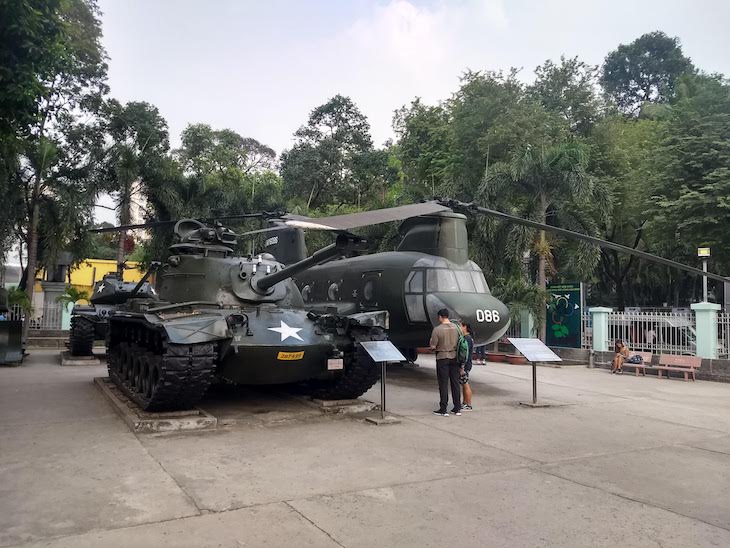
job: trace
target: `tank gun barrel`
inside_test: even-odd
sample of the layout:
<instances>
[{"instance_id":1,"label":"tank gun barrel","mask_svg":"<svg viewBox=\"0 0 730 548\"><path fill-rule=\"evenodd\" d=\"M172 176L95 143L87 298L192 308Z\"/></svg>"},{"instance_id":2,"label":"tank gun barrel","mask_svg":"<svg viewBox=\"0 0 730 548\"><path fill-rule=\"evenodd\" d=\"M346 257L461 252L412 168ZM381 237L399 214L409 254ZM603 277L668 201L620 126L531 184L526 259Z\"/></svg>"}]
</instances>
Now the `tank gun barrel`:
<instances>
[{"instance_id":1,"label":"tank gun barrel","mask_svg":"<svg viewBox=\"0 0 730 548\"><path fill-rule=\"evenodd\" d=\"M276 284L301 272L351 250L362 249L365 243L365 239L349 234L342 233L337 236L336 242L316 252L309 257L288 266L276 272L262 277L258 277L252 280L252 285L256 291L263 293Z\"/></svg>"},{"instance_id":2,"label":"tank gun barrel","mask_svg":"<svg viewBox=\"0 0 730 548\"><path fill-rule=\"evenodd\" d=\"M135 297L144 284L149 279L150 275L154 272L161 266L160 262L153 261L150 266L150 269L146 272L142 278L133 289L130 294L130 298Z\"/></svg>"}]
</instances>

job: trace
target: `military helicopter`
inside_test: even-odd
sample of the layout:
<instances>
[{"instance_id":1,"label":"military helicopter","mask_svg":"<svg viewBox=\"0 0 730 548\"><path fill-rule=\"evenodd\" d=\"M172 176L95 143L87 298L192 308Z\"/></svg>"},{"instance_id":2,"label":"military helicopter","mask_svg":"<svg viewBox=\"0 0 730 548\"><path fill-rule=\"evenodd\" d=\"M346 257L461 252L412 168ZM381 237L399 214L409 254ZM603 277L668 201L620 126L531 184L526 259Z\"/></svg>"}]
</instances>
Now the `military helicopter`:
<instances>
[{"instance_id":1,"label":"military helicopter","mask_svg":"<svg viewBox=\"0 0 730 548\"><path fill-rule=\"evenodd\" d=\"M307 308L318 311L335 310L341 314L385 308L390 314L389 338L411 360L415 359L415 347L425 345L436 319L437 310L447 307L457 319L470 323L474 330L475 344L480 345L495 341L505 333L509 325L507 307L492 295L480 267L468 259L468 244L465 215L484 215L536 229L544 230L637 256L642 259L723 281L727 278L648 253L591 236L518 217L476 205L446 198L423 203L323 218L310 218L290 215L270 220L272 227L243 234L273 232L264 248L284 262L297 260L306 253L303 230L345 231L364 226L393 221L404 221L399 229L403 239L394 251L333 260L296 275L296 280Z\"/></svg>"},{"instance_id":2,"label":"military helicopter","mask_svg":"<svg viewBox=\"0 0 730 548\"><path fill-rule=\"evenodd\" d=\"M469 259L466 217L437 202L419 204L320 219L289 218L272 222L280 228L277 234L267 240L266 251L283 260L295 260L306 253L302 238L291 232L304 229L327 230L344 230L395 220L404 220L399 229L402 239L396 250L333 260L297 275L295 279L307 308L317 311L335 310L342 314L382 309L388 310L390 318L389 338L409 360L415 361L417 347L426 346L439 309L447 308L456 319L472 324L476 345L495 341L505 333L509 325L509 312L506 306L492 295L481 268Z\"/></svg>"}]
</instances>

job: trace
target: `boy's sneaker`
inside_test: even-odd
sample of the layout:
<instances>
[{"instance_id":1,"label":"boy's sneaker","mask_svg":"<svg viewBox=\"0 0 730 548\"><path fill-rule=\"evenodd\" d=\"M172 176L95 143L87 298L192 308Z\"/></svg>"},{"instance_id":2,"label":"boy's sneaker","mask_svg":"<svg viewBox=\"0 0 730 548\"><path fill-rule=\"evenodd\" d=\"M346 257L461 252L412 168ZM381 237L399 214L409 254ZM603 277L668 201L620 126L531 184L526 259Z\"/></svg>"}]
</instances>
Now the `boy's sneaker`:
<instances>
[{"instance_id":1,"label":"boy's sneaker","mask_svg":"<svg viewBox=\"0 0 730 548\"><path fill-rule=\"evenodd\" d=\"M466 410L469 411L473 410L473 408L472 406L468 404L464 404L462 407L462 410Z\"/></svg>"},{"instance_id":2,"label":"boy's sneaker","mask_svg":"<svg viewBox=\"0 0 730 548\"><path fill-rule=\"evenodd\" d=\"M452 413L457 416L461 416L461 409L452 409Z\"/></svg>"},{"instance_id":3,"label":"boy's sneaker","mask_svg":"<svg viewBox=\"0 0 730 548\"><path fill-rule=\"evenodd\" d=\"M439 410L434 410L433 413L435 415L446 417L450 416L449 415L448 412Z\"/></svg>"}]
</instances>

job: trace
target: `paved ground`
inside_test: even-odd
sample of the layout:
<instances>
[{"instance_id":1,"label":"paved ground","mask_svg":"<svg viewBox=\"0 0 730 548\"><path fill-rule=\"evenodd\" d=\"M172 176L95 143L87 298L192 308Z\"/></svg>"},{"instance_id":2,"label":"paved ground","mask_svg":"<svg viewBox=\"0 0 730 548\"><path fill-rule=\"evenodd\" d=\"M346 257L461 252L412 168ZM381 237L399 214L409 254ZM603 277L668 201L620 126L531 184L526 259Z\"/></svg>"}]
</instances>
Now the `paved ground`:
<instances>
[{"instance_id":1,"label":"paved ground","mask_svg":"<svg viewBox=\"0 0 730 548\"><path fill-rule=\"evenodd\" d=\"M0 546L94 547L99 546L308 546L317 547L496 546L645 547L730 546L730 385L614 375L582 367L538 368L540 395L557 406L543 409L519 408L515 402L530 399L530 367L503 365L477 366L473 376L476 410L461 417L431 416L436 394L434 366L428 358L418 369L390 368L389 399L391 410L403 418L402 424L374 427L354 418L323 416L316 410L271 392L247 391L217 393L203 405L227 425L215 432L133 436L90 381L103 367L58 367L57 353L35 351L23 368L0 368ZM378 386L367 397L378 400Z\"/></svg>"}]
</instances>

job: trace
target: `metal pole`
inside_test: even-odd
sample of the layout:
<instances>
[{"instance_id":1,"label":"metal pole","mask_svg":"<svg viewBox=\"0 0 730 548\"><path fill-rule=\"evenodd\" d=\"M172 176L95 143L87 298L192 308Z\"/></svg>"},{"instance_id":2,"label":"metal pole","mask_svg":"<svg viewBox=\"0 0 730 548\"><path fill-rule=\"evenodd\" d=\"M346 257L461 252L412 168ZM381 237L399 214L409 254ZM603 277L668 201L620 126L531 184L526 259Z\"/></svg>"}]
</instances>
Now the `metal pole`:
<instances>
[{"instance_id":1,"label":"metal pole","mask_svg":"<svg viewBox=\"0 0 730 548\"><path fill-rule=\"evenodd\" d=\"M381 362L381 419L385 420L386 402L386 362Z\"/></svg>"},{"instance_id":2,"label":"metal pole","mask_svg":"<svg viewBox=\"0 0 730 548\"><path fill-rule=\"evenodd\" d=\"M532 365L532 376L533 400L533 404L537 404L537 393L536 372L536 364L533 360Z\"/></svg>"},{"instance_id":3,"label":"metal pole","mask_svg":"<svg viewBox=\"0 0 730 548\"><path fill-rule=\"evenodd\" d=\"M708 280L707 276L703 276L703 302L708 302ZM705 257L702 262L702 268L703 272L707 273L708 269L708 259Z\"/></svg>"}]
</instances>

